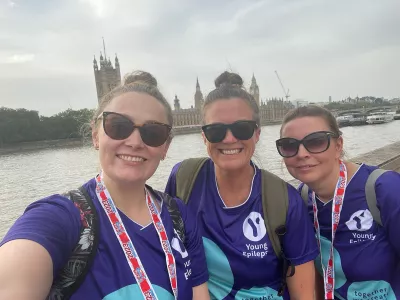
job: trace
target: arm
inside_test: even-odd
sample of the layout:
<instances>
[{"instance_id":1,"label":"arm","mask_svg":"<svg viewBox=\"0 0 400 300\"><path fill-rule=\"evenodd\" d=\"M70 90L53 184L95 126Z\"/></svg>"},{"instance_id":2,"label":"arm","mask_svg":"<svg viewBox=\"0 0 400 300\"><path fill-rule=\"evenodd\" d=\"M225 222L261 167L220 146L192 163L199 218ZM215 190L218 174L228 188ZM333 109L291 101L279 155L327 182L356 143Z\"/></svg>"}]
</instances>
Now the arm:
<instances>
[{"instance_id":1,"label":"arm","mask_svg":"<svg viewBox=\"0 0 400 300\"><path fill-rule=\"evenodd\" d=\"M31 204L20 218L16 221L0 244L0 299L37 300L45 299L50 289L54 277L64 265L78 240L80 232L80 217L79 212L71 201L60 196L55 196Z\"/></svg>"},{"instance_id":2,"label":"arm","mask_svg":"<svg viewBox=\"0 0 400 300\"><path fill-rule=\"evenodd\" d=\"M314 233L313 226L309 218L306 206L296 189L289 185L288 186L289 204L286 225L287 232L283 238L283 249L286 256L295 267L295 275L287 278L288 289L291 299L299 300L314 299L315 281L315 273L314 260L318 255L318 248Z\"/></svg>"},{"instance_id":3,"label":"arm","mask_svg":"<svg viewBox=\"0 0 400 300\"><path fill-rule=\"evenodd\" d=\"M400 241L399 237L400 221L400 174L395 172L388 172L379 177L376 183L376 188L377 204L379 209L380 209L383 226L387 235L389 242L393 247L393 248L400 259Z\"/></svg>"},{"instance_id":4,"label":"arm","mask_svg":"<svg viewBox=\"0 0 400 300\"><path fill-rule=\"evenodd\" d=\"M41 300L45 299L49 292L53 279L53 266L51 258L47 250L38 243L27 240L18 239L7 243L0 248L0 299Z\"/></svg>"},{"instance_id":5,"label":"arm","mask_svg":"<svg viewBox=\"0 0 400 300\"><path fill-rule=\"evenodd\" d=\"M209 294L208 289L207 283L204 283L198 286L193 287L193 300L209 300L210 298Z\"/></svg>"},{"instance_id":6,"label":"arm","mask_svg":"<svg viewBox=\"0 0 400 300\"><path fill-rule=\"evenodd\" d=\"M287 283L291 299L296 300L300 300L313 299L315 287L314 279L315 275L315 269L313 261L310 261L303 264L296 266L295 273L292 277L287 277Z\"/></svg>"}]
</instances>

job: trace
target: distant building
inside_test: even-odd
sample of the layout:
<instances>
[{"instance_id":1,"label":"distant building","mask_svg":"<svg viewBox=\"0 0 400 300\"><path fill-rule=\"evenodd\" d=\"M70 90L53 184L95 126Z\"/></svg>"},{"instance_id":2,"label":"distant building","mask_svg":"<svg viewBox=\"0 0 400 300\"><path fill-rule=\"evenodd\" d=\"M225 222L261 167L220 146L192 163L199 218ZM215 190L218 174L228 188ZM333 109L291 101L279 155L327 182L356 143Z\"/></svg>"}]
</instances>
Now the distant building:
<instances>
[{"instance_id":1,"label":"distant building","mask_svg":"<svg viewBox=\"0 0 400 300\"><path fill-rule=\"evenodd\" d=\"M121 84L120 64L117 55L115 57L115 66L114 68L109 57L107 59L105 45L103 39L104 54L104 58L102 53L100 52L100 58L99 62L100 66L99 68L96 58L94 56L93 65L94 72L97 94L98 102L100 102L101 98L110 91L116 86Z\"/></svg>"},{"instance_id":2,"label":"distant building","mask_svg":"<svg viewBox=\"0 0 400 300\"><path fill-rule=\"evenodd\" d=\"M107 55L103 39L104 55L100 51L100 56L99 65L95 57L93 61L93 65L98 101L99 103L103 96L109 92L116 86L121 84L120 64L117 55L115 59L114 67ZM260 117L262 125L271 122L279 122L288 111L294 107L289 101L285 101L282 99L272 98L268 99L264 102L260 101L260 91L254 74L253 74L249 91L257 103L260 109ZM197 77L194 98L194 108L193 105L189 108L182 108L178 97L176 94L173 103L173 127L200 125L202 122L202 117L201 110L204 104L204 98L200 86L198 78Z\"/></svg>"},{"instance_id":3,"label":"distant building","mask_svg":"<svg viewBox=\"0 0 400 300\"><path fill-rule=\"evenodd\" d=\"M253 97L255 100L258 106L260 106L260 98L259 87L257 83L255 78L254 73L253 74L250 87L249 92Z\"/></svg>"},{"instance_id":4,"label":"distant building","mask_svg":"<svg viewBox=\"0 0 400 300\"><path fill-rule=\"evenodd\" d=\"M294 103L295 107L301 107L309 105L309 102L305 100L299 99L298 99L294 101L295 105Z\"/></svg>"}]
</instances>

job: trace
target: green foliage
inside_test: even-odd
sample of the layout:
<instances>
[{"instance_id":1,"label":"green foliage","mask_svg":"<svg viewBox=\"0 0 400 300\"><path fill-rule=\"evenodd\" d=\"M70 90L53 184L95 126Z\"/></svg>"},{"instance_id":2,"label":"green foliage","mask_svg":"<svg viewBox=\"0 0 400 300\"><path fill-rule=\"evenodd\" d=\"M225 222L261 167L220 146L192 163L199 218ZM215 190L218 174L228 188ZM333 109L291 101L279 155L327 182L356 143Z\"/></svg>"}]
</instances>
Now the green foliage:
<instances>
[{"instance_id":1,"label":"green foliage","mask_svg":"<svg viewBox=\"0 0 400 300\"><path fill-rule=\"evenodd\" d=\"M49 117L39 116L39 112L23 109L13 109L2 107L0 107L0 147L7 144L36 141L75 138L83 137L83 133L82 129L89 124L94 111L88 109L74 110L70 109Z\"/></svg>"},{"instance_id":2,"label":"green foliage","mask_svg":"<svg viewBox=\"0 0 400 300\"><path fill-rule=\"evenodd\" d=\"M361 97L363 98L349 99L350 101L349 102L343 101L336 102L332 102L324 106L326 108L330 110L345 110L354 109L369 108L383 106L388 106L395 105L382 98L370 97Z\"/></svg>"}]
</instances>

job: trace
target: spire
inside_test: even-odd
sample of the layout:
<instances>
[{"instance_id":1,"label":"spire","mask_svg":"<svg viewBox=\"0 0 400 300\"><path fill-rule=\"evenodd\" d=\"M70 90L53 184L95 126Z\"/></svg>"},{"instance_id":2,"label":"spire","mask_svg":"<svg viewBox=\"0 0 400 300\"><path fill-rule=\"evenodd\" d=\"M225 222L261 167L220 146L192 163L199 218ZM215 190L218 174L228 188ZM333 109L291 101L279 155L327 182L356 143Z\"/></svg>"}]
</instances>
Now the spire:
<instances>
[{"instance_id":1,"label":"spire","mask_svg":"<svg viewBox=\"0 0 400 300\"><path fill-rule=\"evenodd\" d=\"M105 60L107 58L106 54L106 50L105 45L104 37L102 37L103 41L103 45Z\"/></svg>"},{"instance_id":2,"label":"spire","mask_svg":"<svg viewBox=\"0 0 400 300\"><path fill-rule=\"evenodd\" d=\"M95 57L95 54L94 56L93 63L93 67L96 72L98 70L98 66L97 61Z\"/></svg>"},{"instance_id":3,"label":"spire","mask_svg":"<svg viewBox=\"0 0 400 300\"><path fill-rule=\"evenodd\" d=\"M198 78L197 76L196 89L199 89L200 91L200 87Z\"/></svg>"},{"instance_id":4,"label":"spire","mask_svg":"<svg viewBox=\"0 0 400 300\"><path fill-rule=\"evenodd\" d=\"M103 59L103 56L101 50L100 52L100 61L104 60Z\"/></svg>"},{"instance_id":5,"label":"spire","mask_svg":"<svg viewBox=\"0 0 400 300\"><path fill-rule=\"evenodd\" d=\"M118 68L119 68L119 60L117 56L117 54L115 54L115 67Z\"/></svg>"}]
</instances>

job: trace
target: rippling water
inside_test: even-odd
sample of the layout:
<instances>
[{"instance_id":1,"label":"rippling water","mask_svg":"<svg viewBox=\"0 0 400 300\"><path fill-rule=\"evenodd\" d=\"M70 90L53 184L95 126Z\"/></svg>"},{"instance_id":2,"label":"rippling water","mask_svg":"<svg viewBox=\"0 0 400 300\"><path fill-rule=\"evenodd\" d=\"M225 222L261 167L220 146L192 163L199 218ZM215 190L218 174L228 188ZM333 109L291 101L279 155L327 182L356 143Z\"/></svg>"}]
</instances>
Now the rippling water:
<instances>
[{"instance_id":1,"label":"rippling water","mask_svg":"<svg viewBox=\"0 0 400 300\"><path fill-rule=\"evenodd\" d=\"M0 240L12 223L23 211L26 206L33 201L45 196L75 188L90 179L98 172L99 168L97 157L97 152L90 147L67 148L51 149L0 156L0 185L2 189L0 196ZM400 121L394 121L386 124L343 128L345 148L348 158L364 153L400 140ZM171 169L174 164L186 158L206 155L206 150L200 134L197 134L183 135L175 137L169 150L167 159L161 162L160 166L153 177L149 180L149 184L158 189L163 190ZM279 136L279 125L262 127L261 137L256 149L255 160L262 167L286 179L291 179L284 166L281 158L277 153L274 142Z\"/></svg>"}]
</instances>

